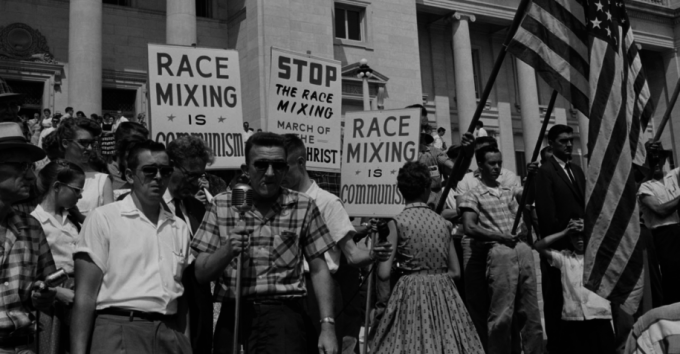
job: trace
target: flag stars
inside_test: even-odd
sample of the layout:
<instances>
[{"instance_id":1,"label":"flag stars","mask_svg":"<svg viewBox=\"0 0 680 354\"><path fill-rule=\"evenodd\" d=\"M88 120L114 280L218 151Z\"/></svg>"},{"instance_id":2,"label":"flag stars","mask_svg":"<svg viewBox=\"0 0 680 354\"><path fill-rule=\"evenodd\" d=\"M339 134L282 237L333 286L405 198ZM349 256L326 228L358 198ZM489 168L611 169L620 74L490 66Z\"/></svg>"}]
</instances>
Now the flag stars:
<instances>
[{"instance_id":1,"label":"flag stars","mask_svg":"<svg viewBox=\"0 0 680 354\"><path fill-rule=\"evenodd\" d=\"M605 28L606 32L607 32L607 36L610 37L611 37L611 30L609 28Z\"/></svg>"},{"instance_id":2,"label":"flag stars","mask_svg":"<svg viewBox=\"0 0 680 354\"><path fill-rule=\"evenodd\" d=\"M611 13L608 11L605 12L605 13L607 17L607 20L611 21L612 17Z\"/></svg>"},{"instance_id":3,"label":"flag stars","mask_svg":"<svg viewBox=\"0 0 680 354\"><path fill-rule=\"evenodd\" d=\"M590 21L592 24L593 28L597 28L596 27L601 29L600 25L601 21L599 21L596 17L595 19Z\"/></svg>"},{"instance_id":4,"label":"flag stars","mask_svg":"<svg viewBox=\"0 0 680 354\"><path fill-rule=\"evenodd\" d=\"M597 6L597 11L602 11L604 12L603 8L604 6L599 0L598 2L594 4Z\"/></svg>"}]
</instances>

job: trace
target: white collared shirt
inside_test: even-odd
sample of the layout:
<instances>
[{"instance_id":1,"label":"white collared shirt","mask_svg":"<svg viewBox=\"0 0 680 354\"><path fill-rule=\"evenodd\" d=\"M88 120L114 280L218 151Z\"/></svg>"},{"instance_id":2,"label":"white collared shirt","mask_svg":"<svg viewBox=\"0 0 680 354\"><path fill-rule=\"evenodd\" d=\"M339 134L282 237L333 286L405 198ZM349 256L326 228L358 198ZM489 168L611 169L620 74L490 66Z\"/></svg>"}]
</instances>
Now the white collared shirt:
<instances>
[{"instance_id":1,"label":"white collared shirt","mask_svg":"<svg viewBox=\"0 0 680 354\"><path fill-rule=\"evenodd\" d=\"M69 212L65 210L60 218L56 218L51 214L44 210L39 203L31 214L31 215L37 219L40 223L46 236L55 264L57 268L63 268L69 274L74 273L74 267L73 254L76 248L77 242L79 237L77 228L72 221L67 218Z\"/></svg>"},{"instance_id":2,"label":"white collared shirt","mask_svg":"<svg viewBox=\"0 0 680 354\"><path fill-rule=\"evenodd\" d=\"M313 199L319 210L332 238L336 245L330 249L324 254L326 262L331 273L336 273L340 263L341 250L337 244L343 239L350 234L354 234L355 230L343 205L338 197L322 189L312 180L312 185L304 193ZM308 265L305 260L305 270L309 270Z\"/></svg>"},{"instance_id":3,"label":"white collared shirt","mask_svg":"<svg viewBox=\"0 0 680 354\"><path fill-rule=\"evenodd\" d=\"M553 155L553 157L557 162L569 179L571 180L572 177L570 175L566 168L566 162L561 160L557 156ZM572 171L572 175L573 177L573 173ZM576 181L571 181L574 182ZM574 177L575 179L575 176Z\"/></svg>"},{"instance_id":4,"label":"white collared shirt","mask_svg":"<svg viewBox=\"0 0 680 354\"><path fill-rule=\"evenodd\" d=\"M568 250L558 251L550 249L548 251L551 256L549 260L550 265L561 270L561 278L563 298L562 320L571 321L579 321L595 319L612 319L610 302L584 287L583 282L584 257Z\"/></svg>"},{"instance_id":5,"label":"white collared shirt","mask_svg":"<svg viewBox=\"0 0 680 354\"><path fill-rule=\"evenodd\" d=\"M161 208L157 225L153 224L135 205L131 194L122 200L97 208L88 216L82 228L76 253L87 253L104 274L97 300L96 310L112 307L165 314L174 314L177 310L177 299L184 293L181 279L183 270L190 263L190 238L189 229L185 222L176 217L166 209Z\"/></svg>"}]
</instances>

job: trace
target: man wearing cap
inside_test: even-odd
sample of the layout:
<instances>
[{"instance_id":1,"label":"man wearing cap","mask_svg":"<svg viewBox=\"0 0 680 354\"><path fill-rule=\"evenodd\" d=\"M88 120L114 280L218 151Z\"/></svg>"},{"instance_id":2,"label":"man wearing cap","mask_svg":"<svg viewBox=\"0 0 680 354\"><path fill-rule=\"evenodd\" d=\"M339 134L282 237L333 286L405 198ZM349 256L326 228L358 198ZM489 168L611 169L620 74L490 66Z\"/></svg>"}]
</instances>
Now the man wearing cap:
<instances>
[{"instance_id":1,"label":"man wearing cap","mask_svg":"<svg viewBox=\"0 0 680 354\"><path fill-rule=\"evenodd\" d=\"M12 205L29 197L29 191L36 177L33 163L45 157L45 152L27 141L19 124L11 122L0 122L0 251L0 292L2 301L0 301L0 352L35 354L35 310L47 310L51 305L55 296L55 290L51 288L41 290L41 281L56 270L50 249L40 223L28 214L13 210ZM4 103L0 97L0 106Z\"/></svg>"}]
</instances>

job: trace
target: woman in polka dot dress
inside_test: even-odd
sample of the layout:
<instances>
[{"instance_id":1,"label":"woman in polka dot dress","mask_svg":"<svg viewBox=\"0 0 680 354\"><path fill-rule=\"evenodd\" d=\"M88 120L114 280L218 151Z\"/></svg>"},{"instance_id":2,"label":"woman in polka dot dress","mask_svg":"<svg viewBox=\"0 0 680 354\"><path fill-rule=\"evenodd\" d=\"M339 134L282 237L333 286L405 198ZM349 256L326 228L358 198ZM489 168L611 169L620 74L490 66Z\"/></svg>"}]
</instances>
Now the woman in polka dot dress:
<instances>
[{"instance_id":1,"label":"woman in polka dot dress","mask_svg":"<svg viewBox=\"0 0 680 354\"><path fill-rule=\"evenodd\" d=\"M452 224L430 209L426 205L430 192L430 172L424 164L417 162L408 162L399 171L397 179L398 187L406 202L404 210L389 223L390 233L387 239L392 243L394 251L391 259L378 265L379 282L388 284L393 269L403 274L392 291L385 311L371 339L371 352L380 354L407 353L475 353L484 354L483 348L470 317L457 291L454 281L461 274L451 234Z\"/></svg>"}]
</instances>

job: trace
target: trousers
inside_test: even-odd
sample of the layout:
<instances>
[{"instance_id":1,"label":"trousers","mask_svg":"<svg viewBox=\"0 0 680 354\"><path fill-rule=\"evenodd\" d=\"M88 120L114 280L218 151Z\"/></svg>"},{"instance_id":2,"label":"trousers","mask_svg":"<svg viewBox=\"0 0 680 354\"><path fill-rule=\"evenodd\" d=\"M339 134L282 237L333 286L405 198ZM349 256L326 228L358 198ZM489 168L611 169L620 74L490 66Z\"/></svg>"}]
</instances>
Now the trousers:
<instances>
[{"instance_id":1,"label":"trousers","mask_svg":"<svg viewBox=\"0 0 680 354\"><path fill-rule=\"evenodd\" d=\"M90 353L107 354L111 353L122 354L128 353L171 354L192 354L190 341L184 334L178 331L177 326L174 320L154 321L117 315L99 314L96 318L92 337Z\"/></svg>"}]
</instances>

